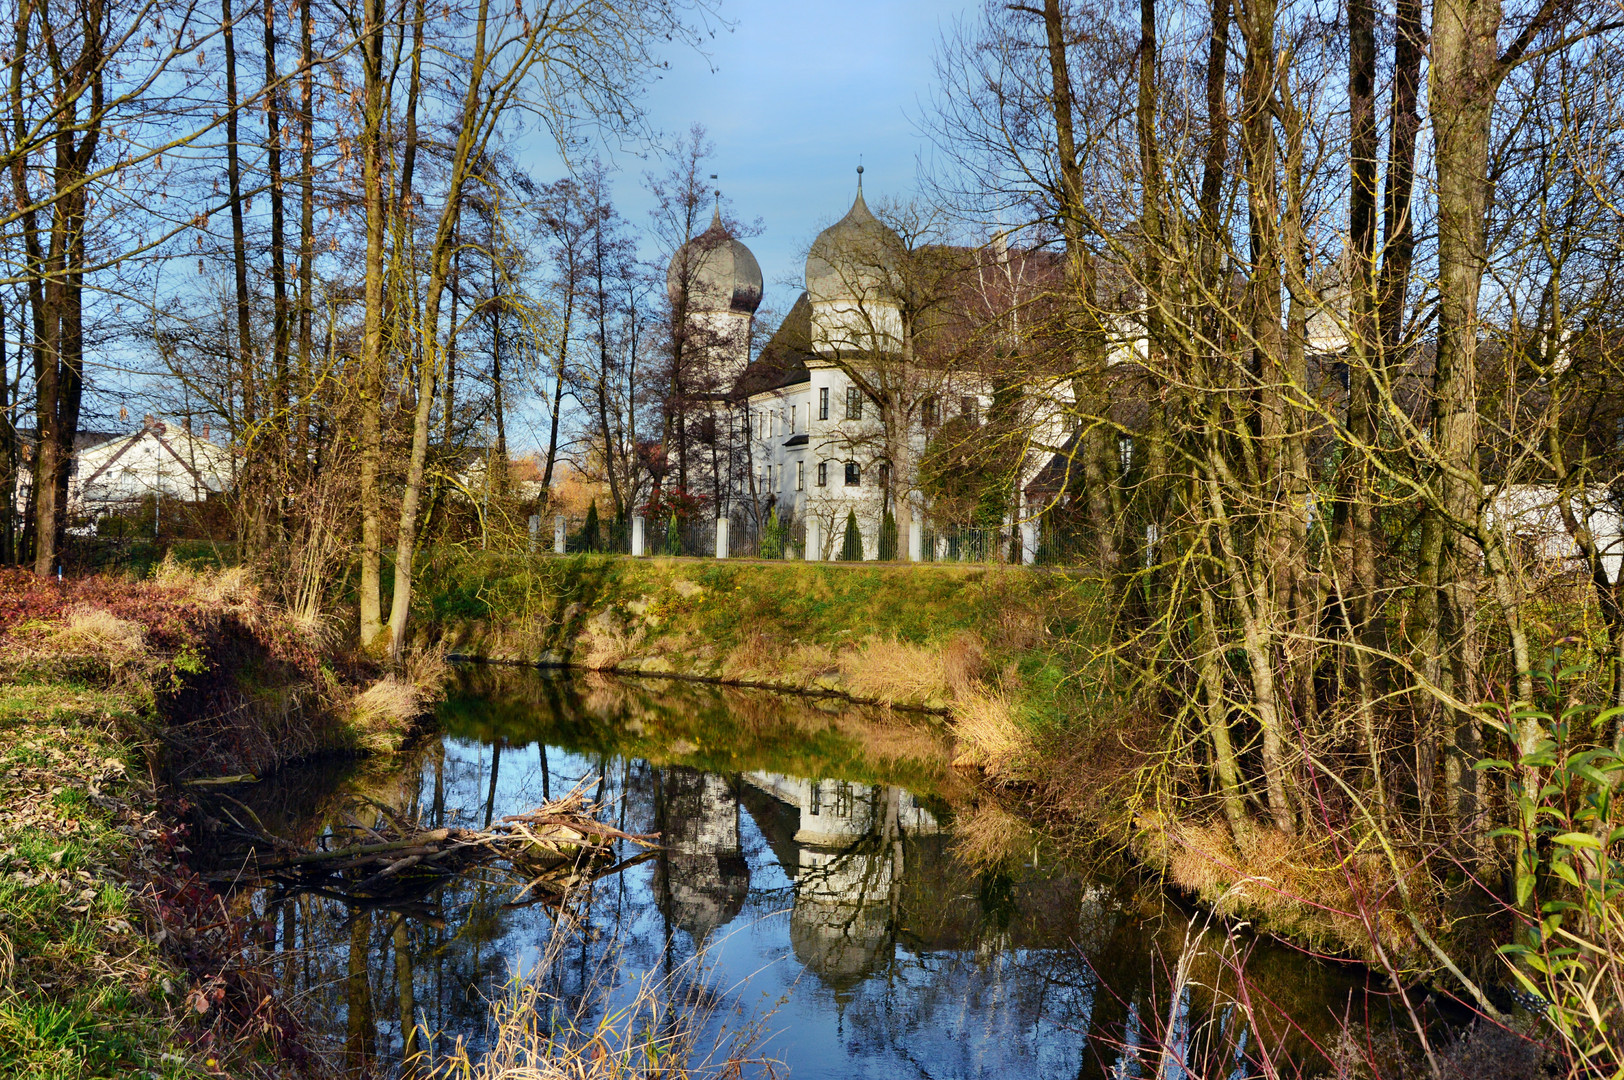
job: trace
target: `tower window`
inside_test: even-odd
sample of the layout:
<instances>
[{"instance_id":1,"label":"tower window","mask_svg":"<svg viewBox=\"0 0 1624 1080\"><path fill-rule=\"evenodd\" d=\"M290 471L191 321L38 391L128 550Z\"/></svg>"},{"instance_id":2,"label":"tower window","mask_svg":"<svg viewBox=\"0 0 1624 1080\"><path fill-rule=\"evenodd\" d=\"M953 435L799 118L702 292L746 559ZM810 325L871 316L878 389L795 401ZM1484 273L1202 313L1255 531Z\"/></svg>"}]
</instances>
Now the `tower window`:
<instances>
[{"instance_id":1,"label":"tower window","mask_svg":"<svg viewBox=\"0 0 1624 1080\"><path fill-rule=\"evenodd\" d=\"M817 465L817 478L816 482L818 487L826 487L828 482L828 462L820 461Z\"/></svg>"},{"instance_id":2,"label":"tower window","mask_svg":"<svg viewBox=\"0 0 1624 1080\"><path fill-rule=\"evenodd\" d=\"M849 487L861 486L861 470L859 464L855 462L847 462L845 465L845 485Z\"/></svg>"},{"instance_id":3,"label":"tower window","mask_svg":"<svg viewBox=\"0 0 1624 1080\"><path fill-rule=\"evenodd\" d=\"M829 387L821 387L819 390L819 413L818 418L821 420L829 420Z\"/></svg>"},{"instance_id":4,"label":"tower window","mask_svg":"<svg viewBox=\"0 0 1624 1080\"><path fill-rule=\"evenodd\" d=\"M863 399L861 390L855 386L847 387L846 414L846 420L861 420L863 412Z\"/></svg>"}]
</instances>

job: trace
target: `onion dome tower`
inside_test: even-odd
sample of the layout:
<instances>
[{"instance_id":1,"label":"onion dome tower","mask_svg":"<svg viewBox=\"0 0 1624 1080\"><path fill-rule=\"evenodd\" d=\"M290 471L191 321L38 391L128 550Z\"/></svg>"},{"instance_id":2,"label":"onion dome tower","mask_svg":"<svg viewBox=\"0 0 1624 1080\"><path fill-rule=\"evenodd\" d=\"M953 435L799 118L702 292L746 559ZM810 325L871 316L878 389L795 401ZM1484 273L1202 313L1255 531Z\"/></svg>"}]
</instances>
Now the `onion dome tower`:
<instances>
[{"instance_id":1,"label":"onion dome tower","mask_svg":"<svg viewBox=\"0 0 1624 1080\"><path fill-rule=\"evenodd\" d=\"M707 230L679 247L667 269L667 293L674 310L682 312L688 333L688 347L703 357L703 365L714 381L717 393L729 388L748 362L751 323L763 297L763 276L756 258L747 246L732 236L720 217L719 203Z\"/></svg>"},{"instance_id":2,"label":"onion dome tower","mask_svg":"<svg viewBox=\"0 0 1624 1080\"><path fill-rule=\"evenodd\" d=\"M842 219L820 233L812 245L806 262L806 291L812 306L813 348L817 352L850 351L892 351L900 345L901 333L900 297L902 282L898 268L905 248L899 236L874 216L865 203L862 188L862 169L859 165L857 194L851 207Z\"/></svg>"}]
</instances>

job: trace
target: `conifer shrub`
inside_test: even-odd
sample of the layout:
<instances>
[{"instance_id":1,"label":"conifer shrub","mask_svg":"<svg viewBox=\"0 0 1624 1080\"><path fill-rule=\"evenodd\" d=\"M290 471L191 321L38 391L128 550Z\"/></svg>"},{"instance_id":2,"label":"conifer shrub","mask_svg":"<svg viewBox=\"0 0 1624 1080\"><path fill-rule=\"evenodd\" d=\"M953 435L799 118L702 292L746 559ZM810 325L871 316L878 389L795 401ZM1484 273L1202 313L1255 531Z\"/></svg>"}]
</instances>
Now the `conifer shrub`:
<instances>
[{"instance_id":1,"label":"conifer shrub","mask_svg":"<svg viewBox=\"0 0 1624 1080\"><path fill-rule=\"evenodd\" d=\"M897 522L891 510L887 509L884 513L879 540L878 558L882 561L892 561L898 558L898 551L899 539Z\"/></svg>"},{"instance_id":2,"label":"conifer shrub","mask_svg":"<svg viewBox=\"0 0 1624 1080\"><path fill-rule=\"evenodd\" d=\"M600 532L600 521L595 498L589 505L582 531L583 549L588 552L594 552L600 550L602 544Z\"/></svg>"},{"instance_id":3,"label":"conifer shrub","mask_svg":"<svg viewBox=\"0 0 1624 1080\"><path fill-rule=\"evenodd\" d=\"M775 507L770 510L768 518L762 529L759 547L759 556L764 559L778 559L784 557L784 538L785 530Z\"/></svg>"},{"instance_id":4,"label":"conifer shrub","mask_svg":"<svg viewBox=\"0 0 1624 1080\"><path fill-rule=\"evenodd\" d=\"M861 535L855 515L855 511L851 509L848 513L840 559L844 561L863 561L863 548Z\"/></svg>"},{"instance_id":5,"label":"conifer shrub","mask_svg":"<svg viewBox=\"0 0 1624 1080\"><path fill-rule=\"evenodd\" d=\"M667 555L676 556L682 554L681 531L676 515L672 515L668 520L668 526L666 531L665 546Z\"/></svg>"}]
</instances>

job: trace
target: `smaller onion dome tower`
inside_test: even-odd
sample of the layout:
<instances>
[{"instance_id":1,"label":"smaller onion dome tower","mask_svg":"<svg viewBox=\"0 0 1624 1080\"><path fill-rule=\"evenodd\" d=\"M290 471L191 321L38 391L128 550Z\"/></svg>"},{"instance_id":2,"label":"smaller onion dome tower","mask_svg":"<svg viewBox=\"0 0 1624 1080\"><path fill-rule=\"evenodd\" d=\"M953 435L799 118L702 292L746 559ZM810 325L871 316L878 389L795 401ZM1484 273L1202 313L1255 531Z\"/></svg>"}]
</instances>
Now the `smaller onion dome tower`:
<instances>
[{"instance_id":1,"label":"smaller onion dome tower","mask_svg":"<svg viewBox=\"0 0 1624 1080\"><path fill-rule=\"evenodd\" d=\"M674 310L680 312L687 328L686 348L702 356L701 364L719 394L731 386L748 362L751 324L763 297L763 275L755 256L745 244L732 236L720 217L719 202L709 228L680 247L667 268L667 293Z\"/></svg>"},{"instance_id":2,"label":"smaller onion dome tower","mask_svg":"<svg viewBox=\"0 0 1624 1080\"><path fill-rule=\"evenodd\" d=\"M812 307L813 350L824 353L893 351L901 345L901 276L898 270L904 249L900 237L871 213L863 197L862 169L859 165L857 193L852 206L841 220L821 232L811 246L805 269L807 295Z\"/></svg>"}]
</instances>

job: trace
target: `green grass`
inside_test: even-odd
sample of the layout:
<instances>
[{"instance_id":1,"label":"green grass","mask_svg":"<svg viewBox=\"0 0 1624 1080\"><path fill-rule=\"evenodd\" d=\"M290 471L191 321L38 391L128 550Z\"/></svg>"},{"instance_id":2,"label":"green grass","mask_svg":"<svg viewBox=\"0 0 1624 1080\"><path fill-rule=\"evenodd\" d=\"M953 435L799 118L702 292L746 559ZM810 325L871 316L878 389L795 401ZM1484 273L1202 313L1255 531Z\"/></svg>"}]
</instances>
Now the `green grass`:
<instances>
[{"instance_id":1,"label":"green grass","mask_svg":"<svg viewBox=\"0 0 1624 1080\"><path fill-rule=\"evenodd\" d=\"M95 782L108 794L108 760L132 766L130 750L116 733L137 707L131 695L36 679L0 685L0 911L0 1077L84 1080L142 1075L169 1077L196 1076L183 1047L175 1047L170 1007L161 986L172 973L155 944L135 930L135 905L128 886L106 871L126 863L129 843L110 809L92 800L89 788Z\"/></svg>"}]
</instances>

